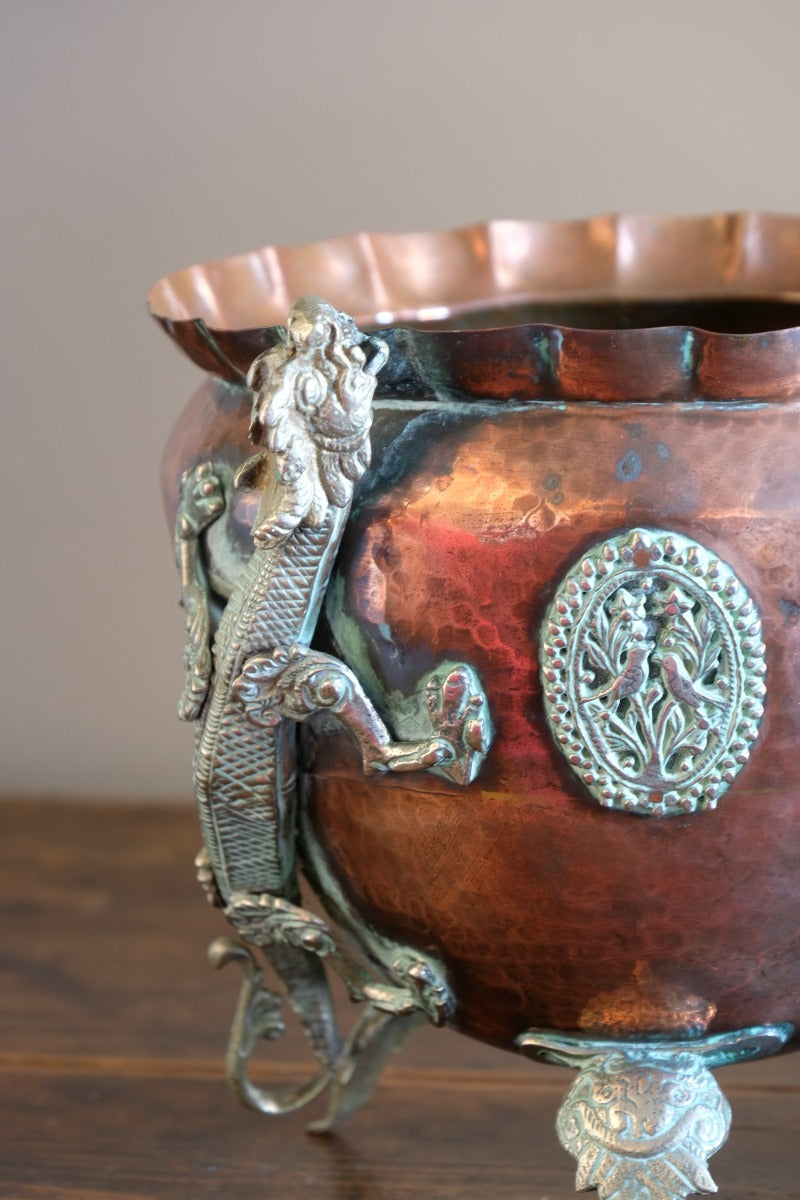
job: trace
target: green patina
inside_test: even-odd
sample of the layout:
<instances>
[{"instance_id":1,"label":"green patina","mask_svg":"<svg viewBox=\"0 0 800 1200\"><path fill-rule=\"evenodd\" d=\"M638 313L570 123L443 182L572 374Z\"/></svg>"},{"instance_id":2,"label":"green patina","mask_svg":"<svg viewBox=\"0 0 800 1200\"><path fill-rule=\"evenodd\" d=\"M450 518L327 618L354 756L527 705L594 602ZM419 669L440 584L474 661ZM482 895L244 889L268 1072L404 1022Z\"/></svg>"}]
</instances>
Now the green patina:
<instances>
[{"instance_id":1,"label":"green patina","mask_svg":"<svg viewBox=\"0 0 800 1200\"><path fill-rule=\"evenodd\" d=\"M694 366L694 330L687 330L684 335L682 347L682 367L684 374L689 375L692 373Z\"/></svg>"}]
</instances>

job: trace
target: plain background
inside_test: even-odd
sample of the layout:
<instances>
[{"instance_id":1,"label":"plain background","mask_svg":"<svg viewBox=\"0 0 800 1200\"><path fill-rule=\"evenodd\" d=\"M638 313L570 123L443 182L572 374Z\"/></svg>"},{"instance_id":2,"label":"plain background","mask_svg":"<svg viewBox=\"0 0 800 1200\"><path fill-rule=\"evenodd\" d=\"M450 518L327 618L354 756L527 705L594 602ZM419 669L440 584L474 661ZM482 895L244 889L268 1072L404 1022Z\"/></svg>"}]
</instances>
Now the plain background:
<instances>
[{"instance_id":1,"label":"plain background","mask_svg":"<svg viewBox=\"0 0 800 1200\"><path fill-rule=\"evenodd\" d=\"M168 429L201 377L145 316L144 295L158 277L187 264L273 243L302 242L353 231L438 228L488 217L572 217L610 211L690 213L740 208L792 211L800 208L800 163L796 133L800 95L800 4L795 0L560 0L448 0L277 4L252 0L1 0L0 21L2 447L2 645L1 789L10 792L107 797L189 797L190 731L175 721L182 635L177 582L157 490L158 459Z\"/></svg>"}]
</instances>

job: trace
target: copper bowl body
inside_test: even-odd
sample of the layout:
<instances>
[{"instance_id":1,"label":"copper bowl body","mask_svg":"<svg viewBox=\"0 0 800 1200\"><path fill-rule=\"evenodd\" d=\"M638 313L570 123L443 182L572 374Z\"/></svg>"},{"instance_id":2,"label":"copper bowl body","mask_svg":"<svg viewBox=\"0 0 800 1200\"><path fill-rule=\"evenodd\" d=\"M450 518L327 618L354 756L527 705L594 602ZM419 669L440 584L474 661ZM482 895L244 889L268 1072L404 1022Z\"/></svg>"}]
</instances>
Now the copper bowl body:
<instances>
[{"instance_id":1,"label":"copper bowl body","mask_svg":"<svg viewBox=\"0 0 800 1200\"><path fill-rule=\"evenodd\" d=\"M419 775L366 779L349 739L327 726L305 737L304 851L309 875L322 888L332 878L348 910L390 938L434 953L444 962L457 999L454 1026L505 1048L530 1027L626 1038L735 1030L762 1023L800 1022L800 894L795 877L800 850L800 565L798 558L800 411L800 219L729 216L686 220L603 219L566 225L508 223L416 238L361 239L243 257L176 276L155 288L150 307L170 333L212 375L192 400L171 437L163 468L167 508L174 514L179 474L213 455L237 464L246 455L249 400L242 376L298 293L311 290L352 312L365 327L382 325L393 355L380 383L373 430L374 462L345 535L319 636L358 673L379 706L396 691L407 694L440 659L471 662L484 681L497 733L478 780L467 788ZM760 609L768 670L765 710L749 760L714 810L661 818L604 809L591 797L556 745L543 713L539 632L558 583L593 545L638 526L670 530L701 542L732 568ZM246 553L250 501L242 494L233 515Z\"/></svg>"}]
</instances>

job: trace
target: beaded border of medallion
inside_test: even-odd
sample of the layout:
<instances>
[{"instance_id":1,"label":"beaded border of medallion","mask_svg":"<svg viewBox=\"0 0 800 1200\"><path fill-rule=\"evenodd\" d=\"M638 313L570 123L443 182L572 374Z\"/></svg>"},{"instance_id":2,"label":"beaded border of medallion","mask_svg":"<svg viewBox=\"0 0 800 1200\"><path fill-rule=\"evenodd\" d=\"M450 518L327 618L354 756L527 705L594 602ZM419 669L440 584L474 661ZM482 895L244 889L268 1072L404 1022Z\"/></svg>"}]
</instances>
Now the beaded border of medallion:
<instances>
[{"instance_id":1,"label":"beaded border of medallion","mask_svg":"<svg viewBox=\"0 0 800 1200\"><path fill-rule=\"evenodd\" d=\"M604 807L648 815L677 815L712 809L746 762L765 706L765 651L758 608L730 566L699 542L678 533L639 527L597 544L575 563L559 585L545 617L541 638L541 671L546 719L557 745L590 794Z\"/></svg>"}]
</instances>

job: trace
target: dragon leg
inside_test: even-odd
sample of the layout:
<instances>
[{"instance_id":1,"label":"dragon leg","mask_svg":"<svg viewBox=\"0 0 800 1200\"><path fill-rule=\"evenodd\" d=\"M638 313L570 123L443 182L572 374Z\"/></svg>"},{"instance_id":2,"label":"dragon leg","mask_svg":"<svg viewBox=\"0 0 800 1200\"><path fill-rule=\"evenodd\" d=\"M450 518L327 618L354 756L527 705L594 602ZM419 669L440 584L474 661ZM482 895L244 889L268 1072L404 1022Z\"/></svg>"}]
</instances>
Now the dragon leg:
<instances>
[{"instance_id":1,"label":"dragon leg","mask_svg":"<svg viewBox=\"0 0 800 1200\"><path fill-rule=\"evenodd\" d=\"M194 721L199 718L208 693L212 671L211 645L218 620L219 594L224 594L226 582L215 571L212 585L205 539L211 527L217 525L228 508L232 486L232 473L224 464L206 461L185 472L181 480L174 539L175 554L181 576L181 603L186 615L184 654L185 683L178 705L178 714L181 720ZM226 561L234 562L233 554L229 554Z\"/></svg>"},{"instance_id":2,"label":"dragon leg","mask_svg":"<svg viewBox=\"0 0 800 1200\"><path fill-rule=\"evenodd\" d=\"M418 690L424 697L425 736L411 740L394 740L354 673L343 663L330 655L297 646L249 657L233 687L244 706L249 720L257 726L273 721L277 715L300 723L316 713L326 712L336 716L357 742L366 774L436 769L462 785L475 778L492 736L486 700L474 670L466 664L452 664L425 677Z\"/></svg>"}]
</instances>

